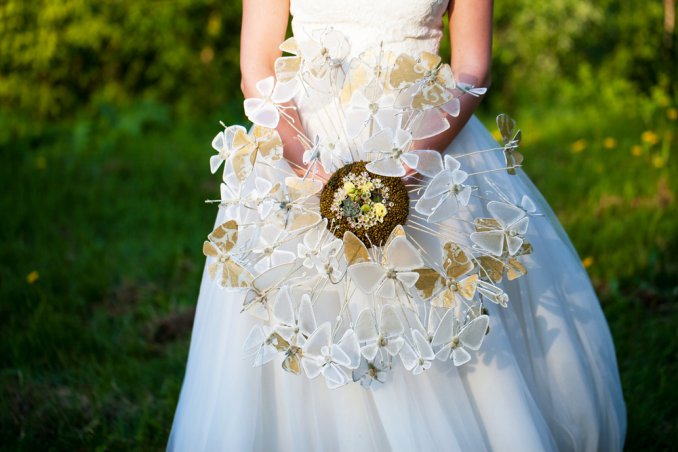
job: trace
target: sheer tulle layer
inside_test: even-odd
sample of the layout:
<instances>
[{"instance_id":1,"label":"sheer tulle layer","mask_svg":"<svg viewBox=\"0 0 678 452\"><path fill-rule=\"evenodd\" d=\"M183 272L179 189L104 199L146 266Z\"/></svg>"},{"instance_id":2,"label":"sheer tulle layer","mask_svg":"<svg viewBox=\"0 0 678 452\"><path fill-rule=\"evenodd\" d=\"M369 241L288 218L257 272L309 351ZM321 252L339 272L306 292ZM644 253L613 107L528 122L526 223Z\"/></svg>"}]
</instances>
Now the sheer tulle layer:
<instances>
[{"instance_id":1,"label":"sheer tulle layer","mask_svg":"<svg viewBox=\"0 0 678 452\"><path fill-rule=\"evenodd\" d=\"M607 450L622 450L626 427L626 417L613 344L607 324L589 280L570 241L538 190L521 170L517 176L493 175L493 180L515 199L527 193L544 215L532 217L528 238L535 250L525 261L529 275L503 284L511 299L508 309L489 304L491 330L482 347L470 363L457 369L451 362L435 362L431 368L419 376L410 375L397 360L389 382L369 390L353 383L330 391L322 378L312 380L283 371L278 360L256 369L243 354L242 345L256 319L239 313L245 291L224 290L203 274L186 373L168 445L168 450L344 450L348 451L481 450ZM474 117L445 152L454 155L498 146L484 126ZM489 152L459 158L468 172L503 166L502 153ZM406 227L427 252L440 253L440 245L435 238ZM468 180L483 193L488 186L481 174ZM338 303L338 293L329 291L322 303ZM224 221L221 211L216 222Z\"/></svg>"}]
</instances>

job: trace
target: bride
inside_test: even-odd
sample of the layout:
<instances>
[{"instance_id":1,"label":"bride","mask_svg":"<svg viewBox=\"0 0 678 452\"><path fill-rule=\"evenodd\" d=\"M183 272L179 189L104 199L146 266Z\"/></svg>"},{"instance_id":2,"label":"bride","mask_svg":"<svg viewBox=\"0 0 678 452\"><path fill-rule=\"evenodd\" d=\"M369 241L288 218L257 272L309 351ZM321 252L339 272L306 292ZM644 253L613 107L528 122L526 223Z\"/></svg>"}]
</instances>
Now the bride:
<instances>
[{"instance_id":1,"label":"bride","mask_svg":"<svg viewBox=\"0 0 678 452\"><path fill-rule=\"evenodd\" d=\"M247 99L262 97L260 81L276 75L275 62L280 56L290 14L294 36L299 42L331 29L347 39L347 59L376 48L396 54L438 53L445 13L449 15L452 54L450 67L458 90L463 92L452 108L445 108L445 129L416 135L410 149L438 150L447 165L463 162L469 185L475 187L465 202L476 207L493 188L501 197L493 206L506 206L523 198L522 210L530 211L528 230L518 244L531 244L524 261L528 274L518 280L506 279L498 290L511 301L503 308L498 296L471 317L483 321L474 355L460 348L432 365L422 349L431 350L448 316L443 315L436 330L427 338L412 329L398 360L383 353L393 365L387 382L378 377L372 386L343 381L349 373L338 372L331 378L305 378L296 362L296 372L283 372L279 363L254 367L241 346L257 331L259 320L240 313L245 291L225 289L210 277L212 260L208 260L201 285L186 372L169 440L168 450L342 450L351 451L488 450L527 451L558 450L622 450L626 428L626 415L611 335L592 286L567 236L538 190L520 168L518 156L509 165L509 149L500 147L473 114L481 98L490 83L492 0L244 0L241 39L242 90ZM302 178L308 170L310 144L299 136L322 136L327 121L310 96L300 92L277 110L286 118L275 125L284 145L284 158L279 163ZM442 245L423 232L435 230L429 223L406 222L404 230L423 254L437 256ZM373 304L374 289L348 295L354 316L365 317L356 307ZM415 173L426 173L415 164L397 167L410 188L427 179ZM325 163L314 167L314 178L327 184L335 168ZM450 336L466 345L456 321L449 320ZM476 224L473 252L488 246ZM226 224L228 209L221 207L215 226ZM361 367L369 354L361 341ZM384 327L387 308L382 308L379 328ZM357 365L353 367L353 380L365 383L364 377L356 378ZM434 119L425 120L422 126L432 128ZM482 283L474 279L473 289L480 291ZM280 179L277 172L270 172L270 180ZM353 265L369 270L369 262ZM401 253L410 250L401 239ZM363 276L354 271L356 286ZM307 377L311 364L302 362ZM483 223L486 231L497 223ZM503 152L468 152L483 149ZM485 282L486 295L493 285ZM505 116L500 123L512 125ZM534 158L549 158L547 153Z\"/></svg>"}]
</instances>

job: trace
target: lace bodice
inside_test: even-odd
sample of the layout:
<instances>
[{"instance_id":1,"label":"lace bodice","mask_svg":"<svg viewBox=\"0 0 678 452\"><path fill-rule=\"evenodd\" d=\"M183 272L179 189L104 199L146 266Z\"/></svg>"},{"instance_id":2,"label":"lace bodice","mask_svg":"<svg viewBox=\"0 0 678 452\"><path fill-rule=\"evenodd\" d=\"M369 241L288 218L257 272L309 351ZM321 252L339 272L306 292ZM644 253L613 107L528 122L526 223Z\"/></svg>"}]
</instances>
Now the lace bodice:
<instances>
[{"instance_id":1,"label":"lace bodice","mask_svg":"<svg viewBox=\"0 0 678 452\"><path fill-rule=\"evenodd\" d=\"M443 32L443 23L442 18L447 8L448 0L291 0L290 9L292 16L292 28L296 37L307 37L312 30L333 27L345 35L351 43L351 55L355 56L364 50L378 45L383 42L384 47L397 53L418 53L422 51L437 53Z\"/></svg>"}]
</instances>

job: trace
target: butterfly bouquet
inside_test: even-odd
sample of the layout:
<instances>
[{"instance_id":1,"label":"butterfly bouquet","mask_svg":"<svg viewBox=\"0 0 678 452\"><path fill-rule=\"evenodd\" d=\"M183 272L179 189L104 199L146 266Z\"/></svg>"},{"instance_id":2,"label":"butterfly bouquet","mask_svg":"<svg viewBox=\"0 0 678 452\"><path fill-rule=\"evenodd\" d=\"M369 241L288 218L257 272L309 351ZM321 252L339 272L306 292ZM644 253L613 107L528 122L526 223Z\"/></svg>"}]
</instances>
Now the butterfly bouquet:
<instances>
[{"instance_id":1,"label":"butterfly bouquet","mask_svg":"<svg viewBox=\"0 0 678 452\"><path fill-rule=\"evenodd\" d=\"M342 34L331 28L317 31L306 39L290 38L279 46L285 54L275 62L275 76L257 82L259 97L245 99L244 110L253 127L225 126L211 142L216 154L209 159L212 174L224 165L220 199L208 200L222 208L224 221L211 232L203 247L211 277L226 289L242 291L242 312L259 319L242 345L246 356L258 367L278 359L283 370L313 379L322 375L330 389L358 381L365 387L384 382L398 363L416 375L428 370L436 360L460 366L472 361L472 354L480 349L491 324L486 302L508 307L509 297L500 284L528 273L521 257L533 251L525 238L531 215L536 215L536 207L526 196L517 204L490 177L492 173L515 174L523 159L517 151L521 136L512 119L502 114L496 119L504 144L490 149L474 149L453 156L415 147L417 141L440 133L450 127L448 117L458 116L461 96L480 96L486 89L457 82L450 67L432 53L396 55L380 47L350 58L350 44ZM304 146L303 167L286 159L277 126L286 120ZM475 172L465 170L465 160L486 152L502 153L504 165ZM295 101L307 106L302 110L321 132L309 137L291 113ZM482 192L471 182L482 175L494 190ZM332 176L325 184L316 177L319 167ZM422 237L428 237L437 249L421 245Z\"/></svg>"}]
</instances>

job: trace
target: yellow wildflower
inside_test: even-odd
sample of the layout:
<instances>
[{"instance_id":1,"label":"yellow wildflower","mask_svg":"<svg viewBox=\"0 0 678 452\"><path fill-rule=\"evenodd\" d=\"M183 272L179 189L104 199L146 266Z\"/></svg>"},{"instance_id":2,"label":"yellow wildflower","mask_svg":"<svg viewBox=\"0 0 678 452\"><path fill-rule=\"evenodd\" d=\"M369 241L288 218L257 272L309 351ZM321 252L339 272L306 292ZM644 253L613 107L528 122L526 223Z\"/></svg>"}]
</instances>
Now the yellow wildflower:
<instances>
[{"instance_id":1,"label":"yellow wildflower","mask_svg":"<svg viewBox=\"0 0 678 452\"><path fill-rule=\"evenodd\" d=\"M637 157L642 155L643 151L642 147L639 145L635 145L631 147L631 151L632 155Z\"/></svg>"},{"instance_id":2,"label":"yellow wildflower","mask_svg":"<svg viewBox=\"0 0 678 452\"><path fill-rule=\"evenodd\" d=\"M605 149L613 149L616 147L617 143L616 139L612 137L608 137L603 140L603 145Z\"/></svg>"},{"instance_id":3,"label":"yellow wildflower","mask_svg":"<svg viewBox=\"0 0 678 452\"><path fill-rule=\"evenodd\" d=\"M649 130L644 132L643 132L641 136L642 141L648 144L653 145L657 144L659 141L659 136L654 132Z\"/></svg>"},{"instance_id":4,"label":"yellow wildflower","mask_svg":"<svg viewBox=\"0 0 678 452\"><path fill-rule=\"evenodd\" d=\"M673 121L678 120L678 109L676 108L671 108L667 110L666 114L668 119Z\"/></svg>"},{"instance_id":5,"label":"yellow wildflower","mask_svg":"<svg viewBox=\"0 0 678 452\"><path fill-rule=\"evenodd\" d=\"M587 145L587 141L583 139L580 139L572 143L571 147L571 151L574 153L579 153L586 149Z\"/></svg>"},{"instance_id":6,"label":"yellow wildflower","mask_svg":"<svg viewBox=\"0 0 678 452\"><path fill-rule=\"evenodd\" d=\"M35 270L33 271L32 271L26 276L26 280L28 284L32 284L36 282L39 278L39 273Z\"/></svg>"},{"instance_id":7,"label":"yellow wildflower","mask_svg":"<svg viewBox=\"0 0 678 452\"><path fill-rule=\"evenodd\" d=\"M594 261L593 257L589 256L582 260L582 264L585 268L589 268L593 263Z\"/></svg>"},{"instance_id":8,"label":"yellow wildflower","mask_svg":"<svg viewBox=\"0 0 678 452\"><path fill-rule=\"evenodd\" d=\"M653 165L657 168L660 168L664 166L665 162L664 158L663 157L659 155L655 155L652 159L652 160Z\"/></svg>"}]
</instances>

